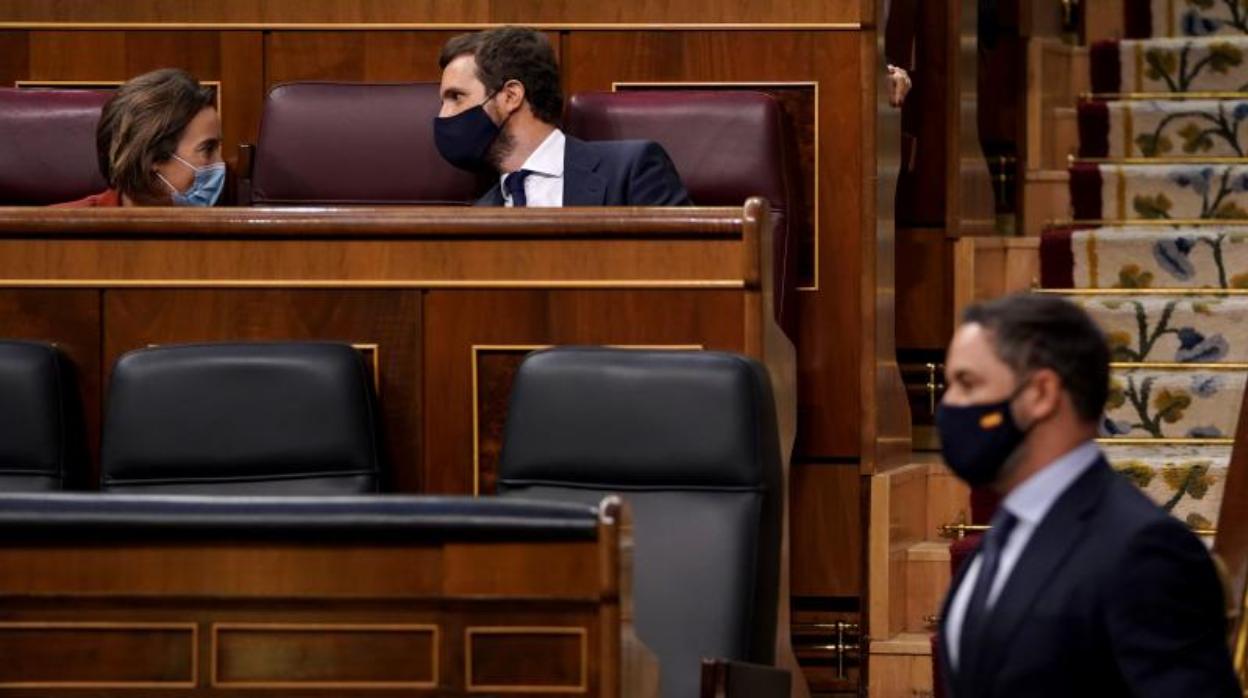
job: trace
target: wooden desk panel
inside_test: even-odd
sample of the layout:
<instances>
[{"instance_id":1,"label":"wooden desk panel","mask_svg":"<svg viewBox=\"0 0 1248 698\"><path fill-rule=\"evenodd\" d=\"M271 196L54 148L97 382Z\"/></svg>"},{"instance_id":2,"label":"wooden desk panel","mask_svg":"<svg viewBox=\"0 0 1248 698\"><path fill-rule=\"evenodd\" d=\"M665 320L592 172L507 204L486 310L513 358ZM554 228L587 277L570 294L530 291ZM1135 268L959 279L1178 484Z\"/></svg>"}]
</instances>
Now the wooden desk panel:
<instances>
[{"instance_id":1,"label":"wooden desk panel","mask_svg":"<svg viewBox=\"0 0 1248 698\"><path fill-rule=\"evenodd\" d=\"M364 691L403 690L405 695L465 696L486 691L531 695L650 696L619 668L648 663L632 631L631 595L620 579L631 544L631 526L617 502L601 514L596 538L543 540L530 534L482 540L423 534L368 545L355 540L322 543L293 540L242 541L223 533L147 542L65 532L50 540L16 542L11 534L0 539L0 692L7 696L178 696L217 693L276 696L357 695Z\"/></svg>"}]
</instances>

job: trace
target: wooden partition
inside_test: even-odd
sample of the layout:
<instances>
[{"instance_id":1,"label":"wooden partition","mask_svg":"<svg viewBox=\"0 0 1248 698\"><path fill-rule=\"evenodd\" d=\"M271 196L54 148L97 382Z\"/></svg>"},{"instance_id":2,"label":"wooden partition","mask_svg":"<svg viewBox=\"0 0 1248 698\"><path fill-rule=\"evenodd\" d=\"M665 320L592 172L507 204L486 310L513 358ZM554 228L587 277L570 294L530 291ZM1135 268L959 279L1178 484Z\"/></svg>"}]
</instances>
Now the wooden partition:
<instances>
[{"instance_id":1,"label":"wooden partition","mask_svg":"<svg viewBox=\"0 0 1248 698\"><path fill-rule=\"evenodd\" d=\"M491 494L510 388L518 362L531 350L558 343L734 351L755 357L768 367L775 390L783 444L791 449L796 433L795 352L771 313L771 226L766 203L754 198L738 208L628 209L524 209L500 217L495 210L454 208L320 209L0 209L0 336L50 340L61 346L78 367L93 452L98 446L109 368L124 352L154 344L233 340L315 339L348 342L360 349L375 369L394 489L406 493ZM787 542L778 656L789 661Z\"/></svg>"},{"instance_id":2,"label":"wooden partition","mask_svg":"<svg viewBox=\"0 0 1248 698\"><path fill-rule=\"evenodd\" d=\"M810 669L825 690L854 690L857 674L850 656L820 648L843 645L824 627L837 622L859 623L865 589L866 508L871 473L902 462L908 426L893 363L892 225L876 226L876 95L883 68L876 54L884 3L873 0L805 0L627 2L447 0L169 0L50 3L43 0L0 0L0 84L118 82L146 70L174 65L220 83L226 159L236 161L239 144L256 142L265 91L277 83L298 80L399 81L438 79L437 54L445 39L461 32L505 23L526 24L548 32L560 57L564 92L682 88L763 90L778 97L797 136L810 209L804 213L798 364L799 438L794 462L795 552L793 589L808 625ZM203 338L258 333L257 325L238 325L239 311L304 318L286 326L292 336L348 335L360 343L382 343L383 393L433 427L448 412L470 429L468 391L476 363L478 408L498 399L498 388L523 348L552 341L551 319L586 323L558 341L654 342L679 345L730 346L731 332L715 318L736 312L727 299L718 311L694 310L688 295L668 294L670 325L647 339L629 333L629 318L654 301L653 288L531 290L524 311L501 311L494 290L440 289L415 297L394 293L379 301L373 288L326 296L323 288L273 289L250 287L215 296L218 309L205 316ZM78 307L83 335L91 334L91 313L131 317L127 332L140 333L152 317L151 334L161 342L185 335L195 319L178 315L182 303L202 303L205 289L189 289L158 302L145 288L117 292L91 312L92 295L64 289L0 298L0 315L14 304L35 324L48 307ZM420 350L385 332L418 323L424 330L461 338L421 358L421 366L454 357L442 394L425 385L426 402L405 392L404 362ZM423 443L418 462L406 463L401 487L439 486L466 488L471 482L462 469L427 465L446 454ZM480 482L487 485L498 421L478 418ZM101 361L139 339L112 332Z\"/></svg>"},{"instance_id":3,"label":"wooden partition","mask_svg":"<svg viewBox=\"0 0 1248 698\"><path fill-rule=\"evenodd\" d=\"M29 498L16 506L45 506L62 520L60 527L23 523L6 510L0 545L0 693L21 696L174 696L212 694L281 696L391 694L454 696L489 694L568 695L657 698L657 666L633 633L631 588L624 578L630 568L631 526L618 498L604 499L596 525L590 507L573 520L566 511L530 520L476 506L415 498L386 504L389 526L366 525L370 503L355 499L351 516L319 519L290 506L266 526L248 523L246 507L236 521L190 524L172 517L156 532L137 514L127 521L126 505L103 507L88 495L75 503L94 507L95 514L72 514L64 503Z\"/></svg>"}]
</instances>

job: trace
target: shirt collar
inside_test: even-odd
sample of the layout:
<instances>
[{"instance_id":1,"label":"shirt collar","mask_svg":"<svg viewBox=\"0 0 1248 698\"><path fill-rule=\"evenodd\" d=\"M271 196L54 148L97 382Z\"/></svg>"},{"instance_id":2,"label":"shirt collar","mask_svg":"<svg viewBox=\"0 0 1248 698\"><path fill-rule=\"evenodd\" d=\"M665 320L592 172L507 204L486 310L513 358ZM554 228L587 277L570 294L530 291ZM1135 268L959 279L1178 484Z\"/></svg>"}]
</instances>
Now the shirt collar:
<instances>
[{"instance_id":1,"label":"shirt collar","mask_svg":"<svg viewBox=\"0 0 1248 698\"><path fill-rule=\"evenodd\" d=\"M1037 526L1061 495L1100 458L1100 449L1094 441L1088 440L1050 463L1010 492L1001 506L1020 519Z\"/></svg>"},{"instance_id":2,"label":"shirt collar","mask_svg":"<svg viewBox=\"0 0 1248 698\"><path fill-rule=\"evenodd\" d=\"M560 129L556 128L548 136L528 158L522 166L522 168L537 174L553 177L559 177L563 175L564 169L564 158L566 142L566 137Z\"/></svg>"}]
</instances>

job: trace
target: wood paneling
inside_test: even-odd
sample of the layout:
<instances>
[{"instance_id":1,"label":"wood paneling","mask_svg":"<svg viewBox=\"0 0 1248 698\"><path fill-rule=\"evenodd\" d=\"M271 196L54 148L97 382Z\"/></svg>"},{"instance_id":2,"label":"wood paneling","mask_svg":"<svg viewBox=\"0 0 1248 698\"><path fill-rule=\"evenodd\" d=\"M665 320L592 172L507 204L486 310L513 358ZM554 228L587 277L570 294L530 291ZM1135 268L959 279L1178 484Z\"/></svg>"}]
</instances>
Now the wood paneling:
<instances>
[{"instance_id":1,"label":"wood paneling","mask_svg":"<svg viewBox=\"0 0 1248 698\"><path fill-rule=\"evenodd\" d=\"M792 516L792 596L855 597L862 593L864 559L860 477L857 465L795 464L791 472L790 495Z\"/></svg>"},{"instance_id":2,"label":"wood paneling","mask_svg":"<svg viewBox=\"0 0 1248 698\"><path fill-rule=\"evenodd\" d=\"M14 56L15 67L10 67L7 60L0 60L0 84L10 85L17 80L84 82L95 81L123 81L158 68L174 67L186 70L200 80L221 82L221 111L225 158L232 163L237 159L237 144L256 141L263 93L263 64L261 32L255 31L53 31L26 32L25 56L21 56L22 41L0 39L0 56Z\"/></svg>"},{"instance_id":3,"label":"wood paneling","mask_svg":"<svg viewBox=\"0 0 1248 698\"><path fill-rule=\"evenodd\" d=\"M801 338L799 344L800 453L805 456L856 456L859 452L859 342L842 340L863 333L860 293L863 240L858 221L862 220L864 188L859 37L854 34L807 32L701 32L655 33L573 31L565 38L563 60L565 91L610 90L614 82L777 82L814 81L819 83L819 268L818 291L801 294Z\"/></svg>"},{"instance_id":4,"label":"wood paneling","mask_svg":"<svg viewBox=\"0 0 1248 698\"><path fill-rule=\"evenodd\" d=\"M897 274L897 313L896 342L898 347L905 348L944 349L951 337L953 322L952 314L953 294L952 241L946 239L943 228L927 229L898 229L896 258Z\"/></svg>"},{"instance_id":5,"label":"wood paneling","mask_svg":"<svg viewBox=\"0 0 1248 698\"><path fill-rule=\"evenodd\" d=\"M425 404L438 407L425 411L425 433L439 435L425 442L426 491L440 493L471 493L474 487L474 464L463 456L473 453L473 347L528 347L555 344L597 344L663 346L700 346L710 349L741 351L744 347L745 309L741 294L728 291L630 291L608 290L530 291L430 291L425 300L425 333L431 340L425 358ZM481 407L505 411L506 402ZM501 421L499 416L490 416L490 423Z\"/></svg>"},{"instance_id":6,"label":"wood paneling","mask_svg":"<svg viewBox=\"0 0 1248 698\"><path fill-rule=\"evenodd\" d=\"M78 474L84 482L73 483L79 487L98 483L98 458L100 438L100 407L102 403L101 380L101 349L102 325L100 311L100 294L97 290L0 289L0 338L54 342L73 363L76 370L84 413L88 448L92 463L91 472Z\"/></svg>"},{"instance_id":7,"label":"wood paneling","mask_svg":"<svg viewBox=\"0 0 1248 698\"><path fill-rule=\"evenodd\" d=\"M308 688L351 687L358 689L406 688L413 689L437 687L438 625L325 624L217 624L212 627L215 658L212 675L214 684L225 687L279 688L285 686L299 686Z\"/></svg>"},{"instance_id":8,"label":"wood paneling","mask_svg":"<svg viewBox=\"0 0 1248 698\"><path fill-rule=\"evenodd\" d=\"M12 87L15 81L25 78L29 73L29 57L30 53L29 42L30 33L25 31L0 31L0 87Z\"/></svg>"},{"instance_id":9,"label":"wood paneling","mask_svg":"<svg viewBox=\"0 0 1248 698\"><path fill-rule=\"evenodd\" d=\"M441 76L438 59L442 45L450 38L462 32L453 31L301 32L274 31L265 35L265 77L267 86L298 80L334 80L376 82L439 81Z\"/></svg>"},{"instance_id":10,"label":"wood paneling","mask_svg":"<svg viewBox=\"0 0 1248 698\"><path fill-rule=\"evenodd\" d=\"M183 22L446 23L519 23L533 25L548 23L705 23L720 22L809 23L870 22L874 5L870 0L828 0L816 3L799 0L758 0L751 2L723 2L719 0L645 0L627 3L594 3L581 0L456 0L148 0L141 2L122 0L58 3L50 3L45 0L0 0L0 18L13 22L54 21L97 22Z\"/></svg>"},{"instance_id":11,"label":"wood paneling","mask_svg":"<svg viewBox=\"0 0 1248 698\"><path fill-rule=\"evenodd\" d=\"M78 684L129 684L132 688L185 687L194 685L196 669L194 657L196 636L194 624L165 625L123 624L107 625L76 623L61 624L15 623L0 622L0 689L42 684L45 688Z\"/></svg>"},{"instance_id":12,"label":"wood paneling","mask_svg":"<svg viewBox=\"0 0 1248 698\"><path fill-rule=\"evenodd\" d=\"M104 304L106 321L104 364L111 367L122 353L148 345L233 340L319 340L377 344L380 361L381 390L379 396L385 421L386 450L396 490L410 492L420 491L420 435L421 316L420 291L210 290L162 290L106 291Z\"/></svg>"}]
</instances>

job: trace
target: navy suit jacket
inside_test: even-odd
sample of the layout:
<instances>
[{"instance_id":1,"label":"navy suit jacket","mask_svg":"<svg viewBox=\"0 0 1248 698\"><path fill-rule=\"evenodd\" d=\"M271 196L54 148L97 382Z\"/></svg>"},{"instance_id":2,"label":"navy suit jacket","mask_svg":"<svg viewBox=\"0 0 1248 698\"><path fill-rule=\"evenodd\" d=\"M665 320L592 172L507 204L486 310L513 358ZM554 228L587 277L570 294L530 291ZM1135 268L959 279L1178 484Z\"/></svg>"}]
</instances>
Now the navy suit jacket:
<instances>
[{"instance_id":1,"label":"navy suit jacket","mask_svg":"<svg viewBox=\"0 0 1248 698\"><path fill-rule=\"evenodd\" d=\"M985 621L985 637L970 658L959 656L959 672L952 671L947 654L945 621L952 598L973 556L962 565L946 599L941 615L939 662L949 698L1158 697L1241 698L1228 650L1222 587L1206 548L1184 524L1163 511L1102 459L1081 476L1054 504L1029 541Z\"/></svg>"},{"instance_id":2,"label":"navy suit jacket","mask_svg":"<svg viewBox=\"0 0 1248 698\"><path fill-rule=\"evenodd\" d=\"M563 206L673 206L692 205L688 195L672 162L662 147L653 141L631 140L586 142L567 135L565 148ZM475 203L479 206L501 206L505 203L498 183Z\"/></svg>"}]
</instances>

